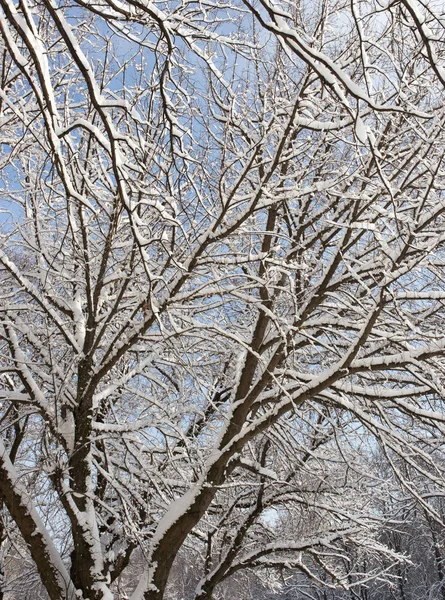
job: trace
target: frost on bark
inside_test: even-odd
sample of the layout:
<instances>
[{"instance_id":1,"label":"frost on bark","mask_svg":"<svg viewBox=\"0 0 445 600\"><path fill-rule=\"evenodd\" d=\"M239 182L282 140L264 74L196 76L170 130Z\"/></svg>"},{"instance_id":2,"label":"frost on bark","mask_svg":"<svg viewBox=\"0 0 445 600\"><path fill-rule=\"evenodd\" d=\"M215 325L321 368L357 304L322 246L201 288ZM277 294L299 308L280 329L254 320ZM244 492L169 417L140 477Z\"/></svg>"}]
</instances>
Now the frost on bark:
<instances>
[{"instance_id":1,"label":"frost on bark","mask_svg":"<svg viewBox=\"0 0 445 600\"><path fill-rule=\"evenodd\" d=\"M241 573L254 574L270 589L296 579L349 594L372 581L396 582L406 553L391 546L389 533L399 525L400 506L421 512L431 530L443 520L436 500L445 492L443 444L445 348L444 327L444 22L434 3L404 0L386 5L372 2L192 2L0 0L0 435L0 502L22 544L12 551L30 558L51 598L159 600L177 595L174 563L192 556L197 576L186 593L197 600L209 599ZM433 538L436 571L442 585L440 544Z\"/></svg>"}]
</instances>

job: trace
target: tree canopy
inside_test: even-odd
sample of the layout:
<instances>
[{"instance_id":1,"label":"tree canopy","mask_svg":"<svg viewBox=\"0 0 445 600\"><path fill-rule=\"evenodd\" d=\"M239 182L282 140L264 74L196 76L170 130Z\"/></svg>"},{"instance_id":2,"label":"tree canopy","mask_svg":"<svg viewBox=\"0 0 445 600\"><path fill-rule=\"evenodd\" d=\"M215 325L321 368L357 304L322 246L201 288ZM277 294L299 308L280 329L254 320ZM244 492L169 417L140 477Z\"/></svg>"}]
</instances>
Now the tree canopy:
<instances>
[{"instance_id":1,"label":"tree canopy","mask_svg":"<svg viewBox=\"0 0 445 600\"><path fill-rule=\"evenodd\" d=\"M445 591L439 541L445 490L444 432L445 318L445 135L445 18L442 4L434 1L240 0L1 0L0 23L0 459L1 543L28 562L51 600L158 600L181 597L218 600L226 582L257 572L271 591L286 580L298 593L306 583L351 591L368 581L401 583L400 567L410 557L394 537L415 510L431 535L441 591ZM192 560L196 581L186 593L177 590L174 564ZM3 552L0 585L9 585Z\"/></svg>"}]
</instances>

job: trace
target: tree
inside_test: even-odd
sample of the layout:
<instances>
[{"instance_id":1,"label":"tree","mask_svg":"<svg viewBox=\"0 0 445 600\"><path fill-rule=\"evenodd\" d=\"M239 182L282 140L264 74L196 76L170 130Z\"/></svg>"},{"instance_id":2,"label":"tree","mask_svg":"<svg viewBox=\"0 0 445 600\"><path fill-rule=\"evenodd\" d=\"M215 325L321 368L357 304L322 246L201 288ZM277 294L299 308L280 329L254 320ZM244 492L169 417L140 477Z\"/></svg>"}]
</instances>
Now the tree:
<instances>
[{"instance_id":1,"label":"tree","mask_svg":"<svg viewBox=\"0 0 445 600\"><path fill-rule=\"evenodd\" d=\"M0 498L26 545L50 599L130 597L134 600L164 599L173 563L189 543L195 548L200 579L195 598L214 598L220 584L236 571L266 569L269 579L299 571L326 584L351 589L363 578L363 558L373 565L368 577L385 577L384 556L392 563L400 559L378 534L384 522L371 491L375 478L369 458L378 444L388 469L431 519L442 519L422 490L444 491L443 446L444 303L444 114L443 17L433 3L402 0L383 7L377 2L268 3L260 2L157 2L2 0L0 97L2 205L1 238L1 397ZM338 493L351 486L358 501L352 506ZM303 520L292 528L279 527L286 517Z\"/></svg>"}]
</instances>

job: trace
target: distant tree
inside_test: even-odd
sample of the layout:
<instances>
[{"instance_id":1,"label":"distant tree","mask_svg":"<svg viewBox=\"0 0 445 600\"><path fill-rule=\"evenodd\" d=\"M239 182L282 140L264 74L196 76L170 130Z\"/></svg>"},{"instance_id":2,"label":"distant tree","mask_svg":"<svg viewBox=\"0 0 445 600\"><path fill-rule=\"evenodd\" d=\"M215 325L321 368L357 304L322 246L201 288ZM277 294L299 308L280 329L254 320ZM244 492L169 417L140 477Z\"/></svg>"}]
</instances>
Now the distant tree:
<instances>
[{"instance_id":1,"label":"distant tree","mask_svg":"<svg viewBox=\"0 0 445 600\"><path fill-rule=\"evenodd\" d=\"M370 460L378 448L392 483L434 522L443 518L429 497L445 493L443 436L444 430L445 319L444 18L435 3L404 0L389 3L348 1L290 2L91 0L1 0L0 121L1 236L0 241L0 500L9 515L0 534L18 532L51 600L161 599L176 593L173 565L192 555L196 578L183 588L197 600L216 598L236 573L260 580L271 592L302 572L321 589L340 586L350 598L369 580L387 580L401 553L384 542L385 515L379 508L379 495L390 494Z\"/></svg>"}]
</instances>

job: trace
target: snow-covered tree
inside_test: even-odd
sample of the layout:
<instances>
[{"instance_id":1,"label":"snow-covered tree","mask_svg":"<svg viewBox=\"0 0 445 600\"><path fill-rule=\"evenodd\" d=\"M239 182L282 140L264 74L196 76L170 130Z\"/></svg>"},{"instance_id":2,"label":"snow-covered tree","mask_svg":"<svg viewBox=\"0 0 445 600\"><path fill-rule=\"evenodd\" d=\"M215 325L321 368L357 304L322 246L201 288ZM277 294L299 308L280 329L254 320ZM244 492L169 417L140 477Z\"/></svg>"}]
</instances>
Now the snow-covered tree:
<instances>
[{"instance_id":1,"label":"snow-covered tree","mask_svg":"<svg viewBox=\"0 0 445 600\"><path fill-rule=\"evenodd\" d=\"M198 600L217 598L218 588L240 571L261 572L271 588L300 573L323 585L350 589L373 578L384 579L401 556L383 533L397 517L383 511L381 495L410 497L431 523L443 517L430 498L444 494L445 254L444 15L433 1L403 0L387 3L375 1L162 0L1 0L0 123L0 402L0 508L6 515L0 535L22 540L20 551L28 552L50 598L160 600L174 594L173 563L193 555L196 578L188 593Z\"/></svg>"}]
</instances>

